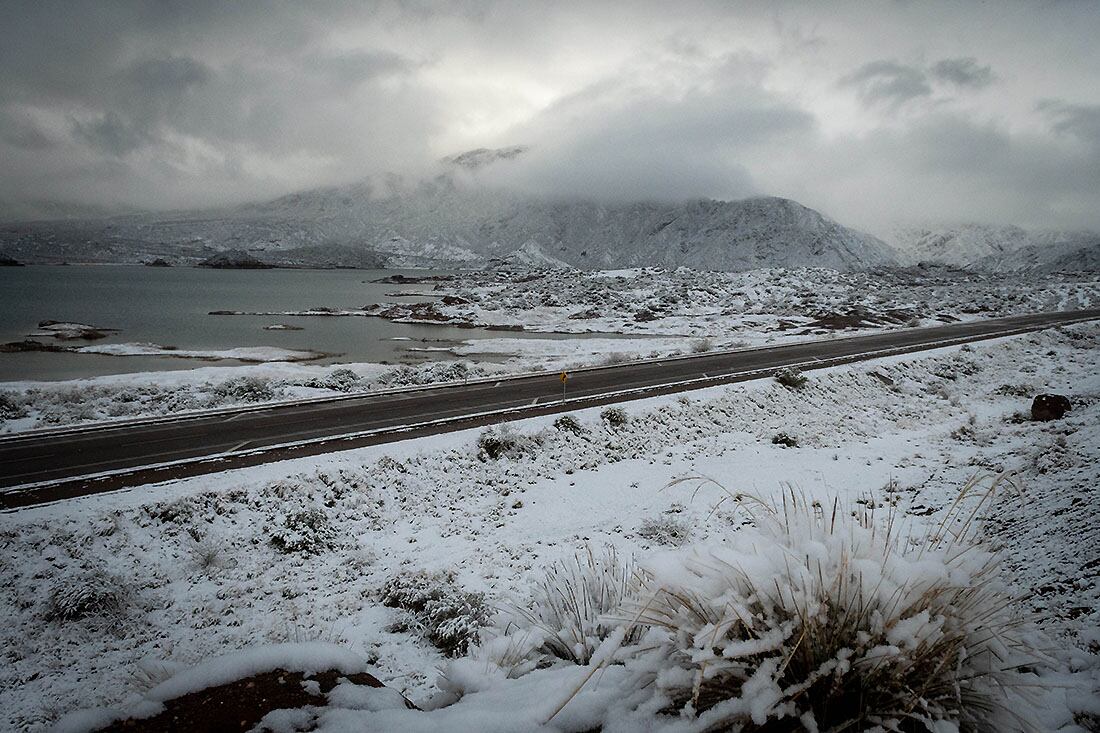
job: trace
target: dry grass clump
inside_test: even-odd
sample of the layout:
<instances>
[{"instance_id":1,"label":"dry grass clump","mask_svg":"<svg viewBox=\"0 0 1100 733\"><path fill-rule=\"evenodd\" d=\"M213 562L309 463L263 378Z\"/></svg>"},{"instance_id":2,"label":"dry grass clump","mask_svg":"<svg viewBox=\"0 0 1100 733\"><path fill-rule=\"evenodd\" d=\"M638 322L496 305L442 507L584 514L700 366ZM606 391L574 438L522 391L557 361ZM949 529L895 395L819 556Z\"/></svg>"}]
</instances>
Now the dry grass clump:
<instances>
[{"instance_id":1,"label":"dry grass clump","mask_svg":"<svg viewBox=\"0 0 1100 733\"><path fill-rule=\"evenodd\" d=\"M533 631L537 638L531 645L529 655L537 658L562 660L581 665L588 664L596 650L609 635L623 624L618 614L624 600L640 585L634 561L621 559L611 545L598 552L587 546L583 553L549 566L542 577L535 582L530 603L527 607L515 609L514 617L503 635L516 634L530 638ZM636 627L628 635L628 644L640 638L642 628Z\"/></svg>"},{"instance_id":2,"label":"dry grass clump","mask_svg":"<svg viewBox=\"0 0 1100 733\"><path fill-rule=\"evenodd\" d=\"M979 495L979 506L992 496L997 480L982 494L973 481L943 523L922 543L900 533L893 510L880 522L871 511L846 511L836 502L828 508L790 492L781 505L756 512L757 529L739 531L723 546L665 557L629 610L637 623L662 632L660 640L639 650L631 662L639 689L652 690L654 708L695 719L700 729L785 731L790 730L1005 731L1030 729L1021 714L1026 665L1036 663L1035 654L1021 638L1021 622L996 582L997 558L982 544L974 521L979 509L966 506L963 498Z\"/></svg>"},{"instance_id":3,"label":"dry grass clump","mask_svg":"<svg viewBox=\"0 0 1100 733\"><path fill-rule=\"evenodd\" d=\"M119 578L99 567L81 566L57 578L50 589L44 616L46 621L69 622L87 618L95 618L113 625L120 623L131 595L128 589Z\"/></svg>"},{"instance_id":4,"label":"dry grass clump","mask_svg":"<svg viewBox=\"0 0 1100 733\"><path fill-rule=\"evenodd\" d=\"M615 406L610 406L601 411L600 416L603 421L611 428L616 429L626 425L629 421L628 415L622 408Z\"/></svg>"}]
</instances>

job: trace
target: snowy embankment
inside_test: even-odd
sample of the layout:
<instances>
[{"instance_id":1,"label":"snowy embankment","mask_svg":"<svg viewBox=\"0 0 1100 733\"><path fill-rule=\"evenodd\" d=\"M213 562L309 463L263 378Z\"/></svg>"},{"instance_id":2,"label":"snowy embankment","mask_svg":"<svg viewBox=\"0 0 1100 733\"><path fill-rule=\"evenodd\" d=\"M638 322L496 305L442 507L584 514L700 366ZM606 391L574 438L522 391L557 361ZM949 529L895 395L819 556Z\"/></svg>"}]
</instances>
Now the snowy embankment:
<instances>
[{"instance_id":1,"label":"snowy embankment","mask_svg":"<svg viewBox=\"0 0 1100 733\"><path fill-rule=\"evenodd\" d=\"M1080 325L1007 339L816 372L800 390L767 380L624 404L621 413L586 409L570 420L539 418L514 423L508 430L467 431L209 476L23 511L0 518L4 626L0 702L10 728L33 731L73 708L135 705L145 692L184 666L258 644L318 640L334 642L359 655L380 679L431 711L365 711L335 702L315 721L323 730L466 729L475 723L487 730L529 729L566 701L592 669L563 659L586 648L610 661L553 720L558 730L587 730L602 724L656 725L693 729L689 719L656 717L660 701L634 687L638 670L617 656L635 641L608 628L584 644L547 654L507 629L508 622L549 607L537 584L552 564L589 552L641 564L657 577L688 579L693 557L724 557L733 548L776 541L746 503L725 498L732 492L777 504L790 488L806 501L887 515L895 506L898 536L924 537L937 526L969 479L1011 473L997 494L980 530L1004 554L998 577L1019 597L1013 612L1035 613L1053 658L1043 662L1034 710L1042 730L1079 730L1072 716L1096 715L1097 663L1089 651L1099 640L1100 501L1100 327ZM1063 420L1035 424L1020 415L1039 391L1067 394L1074 406ZM888 640L899 652L935 629L911 619ZM772 715L775 690L764 675L758 679L761 715ZM746 570L750 579L769 574L767 551ZM951 563L929 555L921 576ZM981 568L979 563L959 567L956 581ZM675 698L675 674L659 686ZM623 717L602 720L612 702ZM678 482L691 475L714 480Z\"/></svg>"}]
</instances>

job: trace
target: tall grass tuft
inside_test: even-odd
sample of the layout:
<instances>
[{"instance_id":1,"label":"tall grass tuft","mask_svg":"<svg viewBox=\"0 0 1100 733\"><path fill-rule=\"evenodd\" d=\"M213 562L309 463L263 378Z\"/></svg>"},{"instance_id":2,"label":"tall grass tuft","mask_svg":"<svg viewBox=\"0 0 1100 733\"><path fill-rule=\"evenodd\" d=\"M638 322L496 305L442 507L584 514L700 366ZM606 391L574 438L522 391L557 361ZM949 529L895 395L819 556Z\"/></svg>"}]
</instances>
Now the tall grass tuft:
<instances>
[{"instance_id":1,"label":"tall grass tuft","mask_svg":"<svg viewBox=\"0 0 1100 733\"><path fill-rule=\"evenodd\" d=\"M1003 481L971 482L934 532L919 542L903 530L894 508L877 518L873 510L821 505L790 490L779 505L755 510L757 528L736 532L725 545L668 554L652 565L641 592L626 610L638 623L654 631L632 659L637 689L652 691L651 706L692 719L699 729L851 731L871 729L905 731L1030 731L1024 711L1028 710L1025 669L1039 658L1023 639L1023 622L996 580L997 558L981 540L975 518Z\"/></svg>"},{"instance_id":2,"label":"tall grass tuft","mask_svg":"<svg viewBox=\"0 0 1100 733\"><path fill-rule=\"evenodd\" d=\"M515 609L514 617L507 631L540 634L542 641L532 652L543 657L587 665L602 642L622 624L619 612L624 601L640 585L634 561L621 559L612 546L607 546L597 553L590 546L572 558L555 563L547 568L544 575L535 582L529 607ZM629 643L641 637L642 628L636 626L628 636Z\"/></svg>"}]
</instances>

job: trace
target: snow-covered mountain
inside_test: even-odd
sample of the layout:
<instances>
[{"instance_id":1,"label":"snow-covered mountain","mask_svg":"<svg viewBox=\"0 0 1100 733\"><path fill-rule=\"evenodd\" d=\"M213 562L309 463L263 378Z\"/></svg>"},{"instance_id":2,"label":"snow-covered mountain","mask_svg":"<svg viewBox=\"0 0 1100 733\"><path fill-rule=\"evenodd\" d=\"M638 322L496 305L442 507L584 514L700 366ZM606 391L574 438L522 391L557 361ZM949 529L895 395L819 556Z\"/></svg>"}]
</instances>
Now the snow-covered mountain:
<instances>
[{"instance_id":1,"label":"snow-covered mountain","mask_svg":"<svg viewBox=\"0 0 1100 733\"><path fill-rule=\"evenodd\" d=\"M443 160L444 170L432 180L409 183L397 177L297 193L266 202L213 211L128 216L103 220L0 227L0 251L25 261L49 259L50 248L68 244L67 260L80 259L72 249L75 240L88 251L115 253L129 244L147 257L175 248L178 258L203 257L224 249L243 249L268 262L312 264L320 252L325 265L337 263L341 254L364 256L390 267L478 267L501 261L516 265L596 269L654 266L736 271L767 267L822 267L850 270L896 263L897 253L877 238L845 227L817 212L788 199L765 197L736 201L716 201L603 203L579 199L549 199L488 187L470 179L474 170L521 157L527 148L521 146L496 150L476 150Z\"/></svg>"},{"instance_id":2,"label":"snow-covered mountain","mask_svg":"<svg viewBox=\"0 0 1100 733\"><path fill-rule=\"evenodd\" d=\"M1028 271L1048 272L1086 270L1100 270L1100 233L1086 231L1070 232L1047 230L1026 230L1019 227L975 224L953 226L899 228L890 239L901 255L911 262L928 261L991 272Z\"/></svg>"}]
</instances>

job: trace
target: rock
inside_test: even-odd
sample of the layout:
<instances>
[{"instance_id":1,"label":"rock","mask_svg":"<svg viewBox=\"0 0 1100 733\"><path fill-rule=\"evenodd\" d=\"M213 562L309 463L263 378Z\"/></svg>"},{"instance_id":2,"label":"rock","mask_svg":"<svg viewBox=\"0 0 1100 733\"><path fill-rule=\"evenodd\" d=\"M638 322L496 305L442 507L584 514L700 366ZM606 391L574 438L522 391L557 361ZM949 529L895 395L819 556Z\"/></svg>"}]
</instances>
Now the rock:
<instances>
[{"instance_id":1,"label":"rock","mask_svg":"<svg viewBox=\"0 0 1100 733\"><path fill-rule=\"evenodd\" d=\"M1071 409L1071 403L1067 396L1055 394L1040 394L1034 398L1031 409L1031 417L1033 421L1048 421L1060 419Z\"/></svg>"},{"instance_id":2,"label":"rock","mask_svg":"<svg viewBox=\"0 0 1100 733\"><path fill-rule=\"evenodd\" d=\"M157 258L149 262L143 263L149 267L170 267L173 265L161 258Z\"/></svg>"},{"instance_id":3,"label":"rock","mask_svg":"<svg viewBox=\"0 0 1100 733\"><path fill-rule=\"evenodd\" d=\"M0 266L23 266L23 263L11 258L4 256L0 256Z\"/></svg>"},{"instance_id":4,"label":"rock","mask_svg":"<svg viewBox=\"0 0 1100 733\"><path fill-rule=\"evenodd\" d=\"M217 254L199 263L198 267L218 269L270 269L275 266L259 260L248 253L241 250L231 249Z\"/></svg>"},{"instance_id":5,"label":"rock","mask_svg":"<svg viewBox=\"0 0 1100 733\"><path fill-rule=\"evenodd\" d=\"M277 669L180 696L163 702L163 711L151 717L134 717L116 721L106 726L93 729L100 732L207 731L247 731L252 729L269 713L276 710L293 710L308 707L323 708L329 705L329 693L339 685L351 684L358 687L383 689L406 708L416 710L416 706L397 691L387 687L371 674L364 672L349 674L334 670L310 674Z\"/></svg>"}]
</instances>

